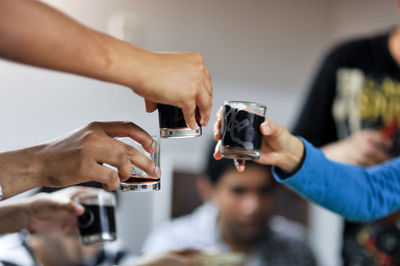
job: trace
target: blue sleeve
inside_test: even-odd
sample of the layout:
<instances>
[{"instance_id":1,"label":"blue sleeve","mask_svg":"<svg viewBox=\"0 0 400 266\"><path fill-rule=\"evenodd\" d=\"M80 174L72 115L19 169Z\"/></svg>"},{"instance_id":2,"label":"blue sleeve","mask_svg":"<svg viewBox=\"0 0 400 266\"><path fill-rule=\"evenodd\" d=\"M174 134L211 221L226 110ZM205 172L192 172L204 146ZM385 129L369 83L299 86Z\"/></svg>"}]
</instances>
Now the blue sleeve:
<instances>
[{"instance_id":1,"label":"blue sleeve","mask_svg":"<svg viewBox=\"0 0 400 266\"><path fill-rule=\"evenodd\" d=\"M322 152L303 139L305 148L305 159L300 169L293 175L287 178L281 177L277 167L273 167L273 172L274 176L277 181L286 185L304 197L324 207L345 217L346 219L354 221L370 221L387 215L399 209L400 209L400 157L383 164L368 168L344 164L327 159Z\"/></svg>"}]
</instances>

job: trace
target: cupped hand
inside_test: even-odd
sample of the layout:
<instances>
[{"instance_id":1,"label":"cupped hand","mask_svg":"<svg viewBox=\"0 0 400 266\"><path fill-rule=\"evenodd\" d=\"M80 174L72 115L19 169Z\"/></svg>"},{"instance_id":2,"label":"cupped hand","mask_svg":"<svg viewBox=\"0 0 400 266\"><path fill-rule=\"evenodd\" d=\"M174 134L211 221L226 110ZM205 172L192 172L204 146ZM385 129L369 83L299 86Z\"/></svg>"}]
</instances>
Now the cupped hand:
<instances>
[{"instance_id":1,"label":"cupped hand","mask_svg":"<svg viewBox=\"0 0 400 266\"><path fill-rule=\"evenodd\" d=\"M383 162L391 158L388 152L392 144L391 140L385 138L381 131L377 130L366 129L358 132L345 139L327 145L321 148L321 149L325 154L330 159L346 163L363 166L372 166Z\"/></svg>"},{"instance_id":2,"label":"cupped hand","mask_svg":"<svg viewBox=\"0 0 400 266\"><path fill-rule=\"evenodd\" d=\"M24 212L26 216L26 229L32 232L72 232L77 230L77 216L82 215L84 211L84 207L75 202L74 199L77 195L90 191L96 191L99 189L76 186L78 187L69 187L53 193L40 193L29 198L23 203L24 208Z\"/></svg>"},{"instance_id":3,"label":"cupped hand","mask_svg":"<svg viewBox=\"0 0 400 266\"><path fill-rule=\"evenodd\" d=\"M187 125L193 129L197 128L196 115L197 109L200 117L199 120L200 124L204 126L208 124L212 105L212 100L213 90L210 75L201 54L196 52L174 53L160 53L148 52L141 68L141 73L137 73L141 80L132 89L138 94L145 98L146 106L146 111L149 112L156 110L158 103L166 104L176 106L182 109Z\"/></svg>"},{"instance_id":4,"label":"cupped hand","mask_svg":"<svg viewBox=\"0 0 400 266\"><path fill-rule=\"evenodd\" d=\"M144 170L151 176L160 176L160 171L150 159L131 146L114 139L114 137L130 137L139 143L149 152L154 152L155 150L152 137L141 128L133 123L129 122L93 122L88 125L67 135L40 146L40 149L35 151L42 165L42 177L44 186L55 187L63 187L90 181L96 181L102 183L106 190L114 190L118 188L121 181L128 179L131 175L133 164ZM117 172L103 165L103 162L117 168Z\"/></svg>"},{"instance_id":5,"label":"cupped hand","mask_svg":"<svg viewBox=\"0 0 400 266\"><path fill-rule=\"evenodd\" d=\"M275 165L288 172L294 171L300 164L304 154L304 146L301 140L294 136L284 127L270 120L265 120L260 126L260 131L263 136L260 158L256 162L260 163L260 164ZM214 137L217 142L214 153L214 158L218 160L222 158L220 151L221 143L221 127L222 119L221 117L222 109L219 109L217 116L217 120L214 125ZM235 160L234 163L239 172L243 172L245 169L245 160Z\"/></svg>"}]
</instances>

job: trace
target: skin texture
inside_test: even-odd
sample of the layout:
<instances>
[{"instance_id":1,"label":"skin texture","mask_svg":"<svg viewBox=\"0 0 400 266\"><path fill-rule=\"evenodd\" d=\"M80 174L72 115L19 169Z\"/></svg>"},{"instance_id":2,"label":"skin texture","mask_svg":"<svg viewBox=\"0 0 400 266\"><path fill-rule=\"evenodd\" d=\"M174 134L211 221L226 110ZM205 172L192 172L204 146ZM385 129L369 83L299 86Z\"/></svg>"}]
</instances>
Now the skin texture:
<instances>
[{"instance_id":1,"label":"skin texture","mask_svg":"<svg viewBox=\"0 0 400 266\"><path fill-rule=\"evenodd\" d=\"M279 167L283 170L290 173L296 170L300 166L304 153L304 145L300 139L290 134L288 130L282 126L270 120L267 120L260 125L260 131L263 136L260 159L256 161L261 164L270 165L275 165ZM218 160L222 158L220 153L221 139L221 127L222 119L221 114L222 110L221 107L217 115L217 120L214 125L214 137L217 142L214 154L214 158ZM245 161L239 161L235 160L234 163L239 172L243 172L245 169Z\"/></svg>"},{"instance_id":2,"label":"skin texture","mask_svg":"<svg viewBox=\"0 0 400 266\"><path fill-rule=\"evenodd\" d=\"M41 186L56 187L63 187L90 181L101 182L106 190L114 190L118 188L120 183L130 177L133 163L147 172L151 176L160 176L161 172L150 159L132 147L113 138L116 137L129 137L140 143L149 152L154 152L153 140L149 134L135 124L128 122L92 122L86 126L54 140L40 145L24 149L0 153L0 180L3 187L4 199L30 189ZM106 163L115 167L117 172L101 164Z\"/></svg>"},{"instance_id":3,"label":"skin texture","mask_svg":"<svg viewBox=\"0 0 400 266\"><path fill-rule=\"evenodd\" d=\"M127 86L146 101L146 111L151 112L156 109L156 103L170 104L182 108L186 122L192 128L197 128L196 117L196 110L198 110L200 123L204 126L208 124L212 103L212 88L210 75L201 55L196 52L174 53L158 53L145 50L84 26L70 17L40 1L32 0L0 0L0 58L49 69L71 73ZM0 183L3 187L4 199L32 188L43 185L61 187L91 180L102 182L107 190L116 189L120 180L124 180L128 177L131 163L143 168L148 173L160 175L159 169L151 169L152 164L139 154L109 137L126 136L126 132L112 126L95 130L95 123L61 140L21 150L0 153ZM148 149L151 144L147 136L136 125L131 125L132 130L140 131L139 138ZM102 163L107 163L118 168L118 174L100 165ZM61 170L61 166L66 167L66 171Z\"/></svg>"},{"instance_id":4,"label":"skin texture","mask_svg":"<svg viewBox=\"0 0 400 266\"><path fill-rule=\"evenodd\" d=\"M274 186L273 179L269 171L264 167L251 165L245 171L240 173L236 171L234 167L226 172L216 184L212 186L212 198L215 202L219 210L218 217L218 225L221 230L223 239L229 244L233 251L242 252L247 252L256 244L267 228L267 224L273 210L274 203L273 190Z\"/></svg>"},{"instance_id":5,"label":"skin texture","mask_svg":"<svg viewBox=\"0 0 400 266\"><path fill-rule=\"evenodd\" d=\"M192 128L197 127L195 116L196 106L199 110L201 124L205 126L208 122L212 103L212 88L210 75L201 54L195 52L173 53L158 53L145 50L84 26L61 12L39 1L33 0L0 0L0 57L14 61L32 65L76 74L127 86L146 100L146 110L150 112L155 110L155 103L161 103L173 105L182 108L186 122Z\"/></svg>"},{"instance_id":6,"label":"skin texture","mask_svg":"<svg viewBox=\"0 0 400 266\"><path fill-rule=\"evenodd\" d=\"M7 233L17 232L23 229L27 229L31 232L51 232L55 231L64 232L75 232L77 229L77 216L82 215L84 211L84 208L73 200L79 194L90 191L97 191L98 189L79 187L71 187L52 193L39 193L29 198L25 198L17 201L9 202L4 202L0 207L0 217L1 221L0 234Z\"/></svg>"},{"instance_id":7,"label":"skin texture","mask_svg":"<svg viewBox=\"0 0 400 266\"><path fill-rule=\"evenodd\" d=\"M327 157L333 160L356 165L367 166L372 166L383 162L391 158L387 153L391 145L391 141L386 139L380 131L374 130L362 130L343 140L332 143L321 148L321 149Z\"/></svg>"}]
</instances>

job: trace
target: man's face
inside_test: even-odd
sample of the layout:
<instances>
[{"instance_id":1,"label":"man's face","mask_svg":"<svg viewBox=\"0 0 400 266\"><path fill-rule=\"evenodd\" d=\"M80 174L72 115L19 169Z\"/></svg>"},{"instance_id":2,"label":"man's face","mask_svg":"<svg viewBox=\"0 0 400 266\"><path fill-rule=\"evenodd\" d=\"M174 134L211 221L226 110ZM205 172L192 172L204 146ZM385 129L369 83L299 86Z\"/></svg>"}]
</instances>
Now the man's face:
<instances>
[{"instance_id":1,"label":"man's face","mask_svg":"<svg viewBox=\"0 0 400 266\"><path fill-rule=\"evenodd\" d=\"M234 168L223 175L217 184L213 187L213 197L219 209L219 223L224 234L229 234L229 238L244 242L252 242L258 239L266 229L268 220L271 214L273 207L273 181L270 172L263 167L251 165L242 173L238 173Z\"/></svg>"}]
</instances>

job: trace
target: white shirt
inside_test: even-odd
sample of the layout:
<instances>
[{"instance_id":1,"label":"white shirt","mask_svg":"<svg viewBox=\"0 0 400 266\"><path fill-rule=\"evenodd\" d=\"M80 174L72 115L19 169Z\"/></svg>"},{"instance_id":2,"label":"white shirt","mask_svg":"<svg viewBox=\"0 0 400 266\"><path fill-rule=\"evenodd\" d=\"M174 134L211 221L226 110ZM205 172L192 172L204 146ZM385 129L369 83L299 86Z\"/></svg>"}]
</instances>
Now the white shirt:
<instances>
[{"instance_id":1,"label":"white shirt","mask_svg":"<svg viewBox=\"0 0 400 266\"><path fill-rule=\"evenodd\" d=\"M144 244L143 249L144 253L184 249L189 248L204 250L214 250L220 252L231 252L230 247L222 240L220 231L217 225L217 219L218 211L215 205L211 203L206 203L196 209L193 213L173 220L156 229L149 235ZM273 216L268 225L268 229L264 239L247 257L246 261L246 265L272 265L276 266L285 265L307 266L316 265L311 251L306 242L306 237L304 228L299 224L278 216Z\"/></svg>"}]
</instances>

